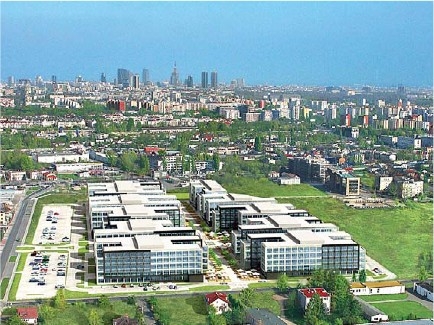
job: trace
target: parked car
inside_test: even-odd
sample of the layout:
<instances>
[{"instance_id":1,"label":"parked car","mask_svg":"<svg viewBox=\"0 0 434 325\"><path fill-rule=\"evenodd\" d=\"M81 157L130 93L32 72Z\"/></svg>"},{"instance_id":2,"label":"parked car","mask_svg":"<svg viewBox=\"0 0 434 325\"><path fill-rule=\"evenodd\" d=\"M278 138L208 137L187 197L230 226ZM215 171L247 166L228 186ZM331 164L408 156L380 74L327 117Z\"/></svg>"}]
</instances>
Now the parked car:
<instances>
[{"instance_id":1,"label":"parked car","mask_svg":"<svg viewBox=\"0 0 434 325\"><path fill-rule=\"evenodd\" d=\"M39 282L39 280L35 278L31 278L30 277L29 282Z\"/></svg>"},{"instance_id":2,"label":"parked car","mask_svg":"<svg viewBox=\"0 0 434 325\"><path fill-rule=\"evenodd\" d=\"M55 284L55 289L62 289L66 287L62 284L57 284L56 286Z\"/></svg>"},{"instance_id":3,"label":"parked car","mask_svg":"<svg viewBox=\"0 0 434 325\"><path fill-rule=\"evenodd\" d=\"M41 282L40 280L38 283L38 285L45 285L46 284L45 281Z\"/></svg>"}]
</instances>

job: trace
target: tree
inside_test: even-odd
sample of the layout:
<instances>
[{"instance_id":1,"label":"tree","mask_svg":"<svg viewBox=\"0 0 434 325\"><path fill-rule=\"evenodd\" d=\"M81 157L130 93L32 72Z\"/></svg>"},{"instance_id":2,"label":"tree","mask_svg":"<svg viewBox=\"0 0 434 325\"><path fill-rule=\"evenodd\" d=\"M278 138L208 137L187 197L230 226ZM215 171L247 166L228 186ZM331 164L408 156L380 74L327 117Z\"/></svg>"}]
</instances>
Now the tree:
<instances>
[{"instance_id":1,"label":"tree","mask_svg":"<svg viewBox=\"0 0 434 325\"><path fill-rule=\"evenodd\" d=\"M289 279L286 273L281 273L283 274L280 274L277 280L277 281L276 285L279 290L279 291L284 292L288 289L289 285Z\"/></svg>"},{"instance_id":2,"label":"tree","mask_svg":"<svg viewBox=\"0 0 434 325\"><path fill-rule=\"evenodd\" d=\"M18 315L14 315L8 319L7 324L10 325L26 325L27 323L22 320L21 319Z\"/></svg>"},{"instance_id":3,"label":"tree","mask_svg":"<svg viewBox=\"0 0 434 325\"><path fill-rule=\"evenodd\" d=\"M360 271L359 274L359 282L366 282L367 274L366 276L366 272L364 269Z\"/></svg>"},{"instance_id":4,"label":"tree","mask_svg":"<svg viewBox=\"0 0 434 325\"><path fill-rule=\"evenodd\" d=\"M127 304L131 305L135 305L137 301L136 302L136 297L134 296L128 296L127 300Z\"/></svg>"},{"instance_id":5,"label":"tree","mask_svg":"<svg viewBox=\"0 0 434 325\"><path fill-rule=\"evenodd\" d=\"M59 289L56 293L56 294L54 298L54 307L58 309L65 309L66 307L66 299L64 293L64 289Z\"/></svg>"},{"instance_id":6,"label":"tree","mask_svg":"<svg viewBox=\"0 0 434 325\"><path fill-rule=\"evenodd\" d=\"M245 307L252 307L252 301L254 298L256 294L254 290L250 288L244 288L240 293L239 298L241 305L243 305Z\"/></svg>"},{"instance_id":7,"label":"tree","mask_svg":"<svg viewBox=\"0 0 434 325\"><path fill-rule=\"evenodd\" d=\"M213 163L215 171L219 171L220 165L220 158L218 154L216 153L214 153L212 159L213 159Z\"/></svg>"},{"instance_id":8,"label":"tree","mask_svg":"<svg viewBox=\"0 0 434 325\"><path fill-rule=\"evenodd\" d=\"M139 163L138 161L139 167L139 173L143 175L147 174L149 172L150 168L150 164L148 156L145 154L143 154L139 156Z\"/></svg>"},{"instance_id":9,"label":"tree","mask_svg":"<svg viewBox=\"0 0 434 325\"><path fill-rule=\"evenodd\" d=\"M45 303L41 305L39 309L39 316L45 321L50 319L54 317L54 309L49 303Z\"/></svg>"},{"instance_id":10,"label":"tree","mask_svg":"<svg viewBox=\"0 0 434 325\"><path fill-rule=\"evenodd\" d=\"M89 313L88 315L88 319L89 325L100 325L102 324L102 320L98 313L98 311L94 308L92 308Z\"/></svg>"},{"instance_id":11,"label":"tree","mask_svg":"<svg viewBox=\"0 0 434 325\"><path fill-rule=\"evenodd\" d=\"M111 308L111 306L112 306L109 298L105 295L101 295L99 299L98 300L98 306L100 306L102 308Z\"/></svg>"},{"instance_id":12,"label":"tree","mask_svg":"<svg viewBox=\"0 0 434 325\"><path fill-rule=\"evenodd\" d=\"M353 272L352 277L352 282L356 282L357 280L357 273L355 272Z\"/></svg>"},{"instance_id":13,"label":"tree","mask_svg":"<svg viewBox=\"0 0 434 325\"><path fill-rule=\"evenodd\" d=\"M428 273L424 266L423 265L419 267L418 279L422 282L427 280L428 278Z\"/></svg>"},{"instance_id":14,"label":"tree","mask_svg":"<svg viewBox=\"0 0 434 325\"><path fill-rule=\"evenodd\" d=\"M260 152L261 152L263 148L262 144L262 140L260 136L256 136L258 137L255 137L255 143L254 145L255 151Z\"/></svg>"},{"instance_id":15,"label":"tree","mask_svg":"<svg viewBox=\"0 0 434 325\"><path fill-rule=\"evenodd\" d=\"M317 325L320 321L324 320L326 314L325 310L324 305L319 294L315 293L312 297L307 306L306 309L304 320L306 325Z\"/></svg>"},{"instance_id":16,"label":"tree","mask_svg":"<svg viewBox=\"0 0 434 325\"><path fill-rule=\"evenodd\" d=\"M134 120L133 118L129 118L126 125L126 131L131 132L134 128L135 125Z\"/></svg>"}]
</instances>

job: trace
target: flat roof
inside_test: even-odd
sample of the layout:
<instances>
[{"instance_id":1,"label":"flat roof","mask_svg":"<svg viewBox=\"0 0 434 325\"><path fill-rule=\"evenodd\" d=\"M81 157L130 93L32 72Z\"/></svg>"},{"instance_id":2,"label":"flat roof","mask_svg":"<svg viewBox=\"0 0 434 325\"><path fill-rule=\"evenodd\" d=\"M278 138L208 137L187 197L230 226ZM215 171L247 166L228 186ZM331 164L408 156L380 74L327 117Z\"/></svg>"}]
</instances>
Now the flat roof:
<instances>
[{"instance_id":1,"label":"flat roof","mask_svg":"<svg viewBox=\"0 0 434 325\"><path fill-rule=\"evenodd\" d=\"M380 281L378 282L365 282L361 283L359 282L355 282L351 283L351 288L366 288L364 287L371 288L382 288L399 286L403 286L403 284L398 281Z\"/></svg>"}]
</instances>

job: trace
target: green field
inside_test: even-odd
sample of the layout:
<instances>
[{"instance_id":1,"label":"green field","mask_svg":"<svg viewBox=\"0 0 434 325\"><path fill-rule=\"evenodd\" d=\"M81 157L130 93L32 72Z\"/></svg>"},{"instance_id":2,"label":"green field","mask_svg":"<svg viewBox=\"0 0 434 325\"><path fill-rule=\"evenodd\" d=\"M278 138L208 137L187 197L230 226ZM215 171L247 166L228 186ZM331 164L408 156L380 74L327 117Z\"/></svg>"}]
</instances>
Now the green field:
<instances>
[{"instance_id":1,"label":"green field","mask_svg":"<svg viewBox=\"0 0 434 325\"><path fill-rule=\"evenodd\" d=\"M256 292L251 302L252 306L252 308L265 308L269 310L271 312L277 315L280 315L280 307L279 303L275 300L273 299L274 291L270 290L270 291L266 290L268 291L264 291ZM240 295L238 294L234 294L233 297L237 297Z\"/></svg>"},{"instance_id":2,"label":"green field","mask_svg":"<svg viewBox=\"0 0 434 325\"><path fill-rule=\"evenodd\" d=\"M83 325L88 324L88 316L91 309L96 309L102 321L102 324L112 324L113 318L117 318L123 315L127 315L134 319L135 313L135 306L119 301L111 301L111 307L101 308L94 305L85 303L73 305L69 305L63 310L55 309L52 317L44 321L44 325Z\"/></svg>"},{"instance_id":3,"label":"green field","mask_svg":"<svg viewBox=\"0 0 434 325\"><path fill-rule=\"evenodd\" d=\"M5 278L3 279L2 280L0 286L0 295L1 299L3 299L5 295L9 282L9 278Z\"/></svg>"},{"instance_id":4,"label":"green field","mask_svg":"<svg viewBox=\"0 0 434 325\"><path fill-rule=\"evenodd\" d=\"M352 238L365 248L368 255L396 274L400 278L414 278L418 276L417 262L418 254L433 251L433 238L432 227L433 221L432 204L408 202L406 207L375 209L356 209L348 207L339 200L328 197L329 198L297 198L279 199L279 202L290 202L300 209L305 209L325 222L330 222L338 225L340 229L351 234Z\"/></svg>"},{"instance_id":5,"label":"green field","mask_svg":"<svg viewBox=\"0 0 434 325\"><path fill-rule=\"evenodd\" d=\"M207 324L207 314L208 316L207 308L205 303L204 294L199 294L192 297L182 298L169 298L161 297L157 298L158 303L161 309L165 314L169 316L169 323L179 325L200 325Z\"/></svg>"},{"instance_id":6,"label":"green field","mask_svg":"<svg viewBox=\"0 0 434 325\"><path fill-rule=\"evenodd\" d=\"M34 238L34 234L36 230L42 211L44 205L53 204L75 204L80 202L84 202L86 199L86 194L84 190L80 193L68 194L52 194L39 198L35 207L34 213L33 213L25 242L25 244L30 245L33 243Z\"/></svg>"},{"instance_id":7,"label":"green field","mask_svg":"<svg viewBox=\"0 0 434 325\"><path fill-rule=\"evenodd\" d=\"M227 285L210 285L206 286L202 286L190 288L189 291L200 292L220 291L224 290L228 290L231 288Z\"/></svg>"},{"instance_id":8,"label":"green field","mask_svg":"<svg viewBox=\"0 0 434 325\"><path fill-rule=\"evenodd\" d=\"M373 306L374 306L388 315L390 319L397 320L407 319L408 315L411 314L415 315L417 319L426 318L432 318L434 314L430 310L418 303L413 301L399 301L395 302L374 303Z\"/></svg>"},{"instance_id":9,"label":"green field","mask_svg":"<svg viewBox=\"0 0 434 325\"><path fill-rule=\"evenodd\" d=\"M407 293L404 293L400 294L386 294L376 295L358 296L358 297L365 301L370 302L375 302L393 300L406 300L408 295Z\"/></svg>"},{"instance_id":10,"label":"green field","mask_svg":"<svg viewBox=\"0 0 434 325\"><path fill-rule=\"evenodd\" d=\"M249 178L237 177L233 177L233 182L221 185L230 193L246 194L261 197L281 197L304 196L326 196L325 193L308 184L288 185L279 185L267 179L263 178L258 180Z\"/></svg>"},{"instance_id":11,"label":"green field","mask_svg":"<svg viewBox=\"0 0 434 325\"><path fill-rule=\"evenodd\" d=\"M15 255L13 255L9 257L9 262L15 262L17 260L17 256Z\"/></svg>"}]
</instances>

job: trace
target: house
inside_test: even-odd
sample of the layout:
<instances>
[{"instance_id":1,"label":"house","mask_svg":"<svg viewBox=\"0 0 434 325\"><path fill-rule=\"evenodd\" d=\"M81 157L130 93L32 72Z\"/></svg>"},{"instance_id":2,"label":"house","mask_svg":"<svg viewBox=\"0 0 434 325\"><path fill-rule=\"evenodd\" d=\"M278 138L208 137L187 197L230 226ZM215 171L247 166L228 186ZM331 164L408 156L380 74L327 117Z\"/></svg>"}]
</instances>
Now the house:
<instances>
[{"instance_id":1,"label":"house","mask_svg":"<svg viewBox=\"0 0 434 325\"><path fill-rule=\"evenodd\" d=\"M224 293L218 292L215 292L205 295L205 299L208 306L211 306L215 308L216 312L216 314L220 314L224 312L229 311L230 309L229 301L226 294Z\"/></svg>"},{"instance_id":2,"label":"house","mask_svg":"<svg viewBox=\"0 0 434 325\"><path fill-rule=\"evenodd\" d=\"M325 289L321 288L308 288L304 289L299 289L297 293L299 302L304 311L307 307L314 294L318 294L323 302L326 312L330 312L331 304L331 297L330 295Z\"/></svg>"},{"instance_id":3,"label":"house","mask_svg":"<svg viewBox=\"0 0 434 325\"><path fill-rule=\"evenodd\" d=\"M7 171L6 174L6 180L11 181L20 181L25 179L26 177L26 172L24 171Z\"/></svg>"},{"instance_id":4,"label":"house","mask_svg":"<svg viewBox=\"0 0 434 325\"><path fill-rule=\"evenodd\" d=\"M46 171L48 172L43 172L42 175L44 181L53 181L57 180L57 175L51 172Z\"/></svg>"},{"instance_id":5,"label":"house","mask_svg":"<svg viewBox=\"0 0 434 325\"><path fill-rule=\"evenodd\" d=\"M397 294L405 292L405 286L398 281L384 281L380 282L367 282L363 283L357 282L353 282L350 287L350 290L353 295L363 295L386 294Z\"/></svg>"},{"instance_id":6,"label":"house","mask_svg":"<svg viewBox=\"0 0 434 325\"><path fill-rule=\"evenodd\" d=\"M17 308L17 313L21 320L22 320L28 324L37 324L38 316L38 311L36 307L25 307L21 308Z\"/></svg>"},{"instance_id":7,"label":"house","mask_svg":"<svg viewBox=\"0 0 434 325\"><path fill-rule=\"evenodd\" d=\"M138 320L130 318L128 317L130 316L126 315L116 319L113 319L113 325L137 325L139 324Z\"/></svg>"},{"instance_id":8,"label":"house","mask_svg":"<svg viewBox=\"0 0 434 325\"><path fill-rule=\"evenodd\" d=\"M269 311L269 310L261 308L262 309L256 308L251 308L246 310L246 324L251 325L283 325L288 324L285 322L277 316Z\"/></svg>"},{"instance_id":9,"label":"house","mask_svg":"<svg viewBox=\"0 0 434 325\"><path fill-rule=\"evenodd\" d=\"M418 293L420 295L427 298L428 300L433 301L433 282L431 281L430 283L426 282L414 283L413 287L413 291Z\"/></svg>"}]
</instances>

